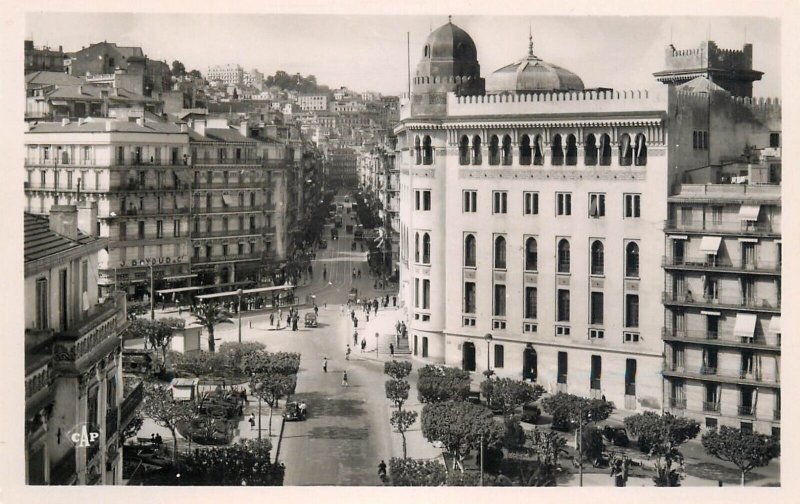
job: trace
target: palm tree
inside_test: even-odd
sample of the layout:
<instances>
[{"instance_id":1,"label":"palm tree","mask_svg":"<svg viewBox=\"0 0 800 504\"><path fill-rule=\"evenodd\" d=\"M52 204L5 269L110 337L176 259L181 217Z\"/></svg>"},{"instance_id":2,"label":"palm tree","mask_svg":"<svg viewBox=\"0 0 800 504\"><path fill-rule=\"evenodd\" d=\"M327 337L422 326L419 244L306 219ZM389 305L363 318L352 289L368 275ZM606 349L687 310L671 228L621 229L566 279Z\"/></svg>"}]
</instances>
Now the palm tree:
<instances>
[{"instance_id":1,"label":"palm tree","mask_svg":"<svg viewBox=\"0 0 800 504\"><path fill-rule=\"evenodd\" d=\"M209 352L215 353L214 326L219 323L233 323L231 319L231 314L221 308L219 304L213 303L205 303L198 306L195 311L194 316L198 323L207 329L208 333Z\"/></svg>"}]
</instances>

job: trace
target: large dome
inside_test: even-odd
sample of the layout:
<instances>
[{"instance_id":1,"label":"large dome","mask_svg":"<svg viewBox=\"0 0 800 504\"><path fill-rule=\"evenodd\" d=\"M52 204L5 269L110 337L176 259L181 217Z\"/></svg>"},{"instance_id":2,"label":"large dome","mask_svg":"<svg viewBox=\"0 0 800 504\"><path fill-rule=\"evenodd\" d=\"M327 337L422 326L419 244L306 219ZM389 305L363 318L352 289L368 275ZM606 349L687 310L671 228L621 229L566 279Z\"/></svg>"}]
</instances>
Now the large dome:
<instances>
[{"instance_id":1,"label":"large dome","mask_svg":"<svg viewBox=\"0 0 800 504\"><path fill-rule=\"evenodd\" d=\"M577 91L584 90L584 83L575 73L553 64L543 61L532 53L532 40L529 45L529 53L526 57L516 62L501 68L492 73L486 80L486 93L512 92L520 93L529 92L558 91Z\"/></svg>"},{"instance_id":2,"label":"large dome","mask_svg":"<svg viewBox=\"0 0 800 504\"><path fill-rule=\"evenodd\" d=\"M473 61L477 59L477 52L475 43L468 33L451 22L448 23L431 32L425 44L423 57L433 59L461 60L462 61Z\"/></svg>"}]
</instances>

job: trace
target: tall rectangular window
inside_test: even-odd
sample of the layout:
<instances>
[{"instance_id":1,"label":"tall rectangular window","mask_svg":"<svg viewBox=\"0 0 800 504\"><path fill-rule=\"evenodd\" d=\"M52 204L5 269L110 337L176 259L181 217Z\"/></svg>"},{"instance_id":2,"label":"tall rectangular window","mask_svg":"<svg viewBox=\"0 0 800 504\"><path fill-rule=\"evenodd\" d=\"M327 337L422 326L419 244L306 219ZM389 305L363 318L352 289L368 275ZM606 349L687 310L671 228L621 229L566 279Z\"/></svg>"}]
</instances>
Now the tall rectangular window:
<instances>
[{"instance_id":1,"label":"tall rectangular window","mask_svg":"<svg viewBox=\"0 0 800 504\"><path fill-rule=\"evenodd\" d=\"M539 196L538 192L523 192L523 211L524 215L538 215Z\"/></svg>"},{"instance_id":2,"label":"tall rectangular window","mask_svg":"<svg viewBox=\"0 0 800 504\"><path fill-rule=\"evenodd\" d=\"M590 193L589 198L589 216L595 218L601 217L605 216L605 194L599 193Z\"/></svg>"},{"instance_id":3,"label":"tall rectangular window","mask_svg":"<svg viewBox=\"0 0 800 504\"><path fill-rule=\"evenodd\" d=\"M563 384L567 384L568 366L568 356L567 352L558 352L557 361L557 383Z\"/></svg>"},{"instance_id":4,"label":"tall rectangular window","mask_svg":"<svg viewBox=\"0 0 800 504\"><path fill-rule=\"evenodd\" d=\"M496 284L494 287L494 309L493 314L496 316L506 316L506 286L501 284Z\"/></svg>"},{"instance_id":5,"label":"tall rectangular window","mask_svg":"<svg viewBox=\"0 0 800 504\"><path fill-rule=\"evenodd\" d=\"M156 223L156 237L158 238L162 238L163 236L163 221L161 220L157 220Z\"/></svg>"},{"instance_id":6,"label":"tall rectangular window","mask_svg":"<svg viewBox=\"0 0 800 504\"><path fill-rule=\"evenodd\" d=\"M422 309L430 309L430 279L423 279L423 304Z\"/></svg>"},{"instance_id":7,"label":"tall rectangular window","mask_svg":"<svg viewBox=\"0 0 800 504\"><path fill-rule=\"evenodd\" d=\"M421 209L421 195L419 190L415 190L414 195L415 193L415 210L417 210L417 211Z\"/></svg>"},{"instance_id":8,"label":"tall rectangular window","mask_svg":"<svg viewBox=\"0 0 800 504\"><path fill-rule=\"evenodd\" d=\"M625 384L625 395L634 396L636 395L636 385L635 387L636 379L637 363L635 359L626 359Z\"/></svg>"},{"instance_id":9,"label":"tall rectangular window","mask_svg":"<svg viewBox=\"0 0 800 504\"><path fill-rule=\"evenodd\" d=\"M493 191L493 214L503 214L507 213L507 192L503 191Z\"/></svg>"},{"instance_id":10,"label":"tall rectangular window","mask_svg":"<svg viewBox=\"0 0 800 504\"><path fill-rule=\"evenodd\" d=\"M641 198L641 194L624 194L624 218L639 218L641 215L641 204L640 202Z\"/></svg>"},{"instance_id":11,"label":"tall rectangular window","mask_svg":"<svg viewBox=\"0 0 800 504\"><path fill-rule=\"evenodd\" d=\"M604 322L603 314L604 306L603 308L604 301L602 292L591 292L591 304L590 323L593 325L602 325Z\"/></svg>"},{"instance_id":12,"label":"tall rectangular window","mask_svg":"<svg viewBox=\"0 0 800 504\"><path fill-rule=\"evenodd\" d=\"M420 304L420 291L419 293L420 282L418 278L415 278L414 281L415 285L414 290L414 298L415 308L419 308Z\"/></svg>"},{"instance_id":13,"label":"tall rectangular window","mask_svg":"<svg viewBox=\"0 0 800 504\"><path fill-rule=\"evenodd\" d=\"M139 221L138 224L138 239L144 239L145 237L145 222L143 221Z\"/></svg>"},{"instance_id":14,"label":"tall rectangular window","mask_svg":"<svg viewBox=\"0 0 800 504\"><path fill-rule=\"evenodd\" d=\"M475 282L465 282L464 287L464 313L476 313L476 286Z\"/></svg>"},{"instance_id":15,"label":"tall rectangular window","mask_svg":"<svg viewBox=\"0 0 800 504\"><path fill-rule=\"evenodd\" d=\"M175 237L179 237L181 236L181 232L180 227L181 222L178 218L173 221L173 236Z\"/></svg>"},{"instance_id":16,"label":"tall rectangular window","mask_svg":"<svg viewBox=\"0 0 800 504\"><path fill-rule=\"evenodd\" d=\"M463 192L463 213L477 213L477 191L467 190Z\"/></svg>"},{"instance_id":17,"label":"tall rectangular window","mask_svg":"<svg viewBox=\"0 0 800 504\"><path fill-rule=\"evenodd\" d=\"M529 319L537 319L537 287L525 287L525 297L524 314L524 318Z\"/></svg>"},{"instance_id":18,"label":"tall rectangular window","mask_svg":"<svg viewBox=\"0 0 800 504\"><path fill-rule=\"evenodd\" d=\"M48 310L49 302L49 295L48 282L46 278L42 278L36 280L36 319L35 323L37 329L47 329L49 326Z\"/></svg>"},{"instance_id":19,"label":"tall rectangular window","mask_svg":"<svg viewBox=\"0 0 800 504\"><path fill-rule=\"evenodd\" d=\"M557 294L557 321L561 322L570 321L570 294L569 290L562 289L558 289Z\"/></svg>"},{"instance_id":20,"label":"tall rectangular window","mask_svg":"<svg viewBox=\"0 0 800 504\"><path fill-rule=\"evenodd\" d=\"M639 326L639 296L634 294L626 294L625 311L625 327L630 328L634 328Z\"/></svg>"},{"instance_id":21,"label":"tall rectangular window","mask_svg":"<svg viewBox=\"0 0 800 504\"><path fill-rule=\"evenodd\" d=\"M571 193L556 193L556 200L557 206L556 211L556 215L561 216L566 216L571 215Z\"/></svg>"},{"instance_id":22,"label":"tall rectangular window","mask_svg":"<svg viewBox=\"0 0 800 504\"><path fill-rule=\"evenodd\" d=\"M591 358L590 381L590 389L595 390L600 390L601 386L600 381L601 381L602 365L601 356L597 355L592 355Z\"/></svg>"},{"instance_id":23,"label":"tall rectangular window","mask_svg":"<svg viewBox=\"0 0 800 504\"><path fill-rule=\"evenodd\" d=\"M431 209L431 190L427 190L422 192L423 199L422 210L426 211L430 211Z\"/></svg>"},{"instance_id":24,"label":"tall rectangular window","mask_svg":"<svg viewBox=\"0 0 800 504\"><path fill-rule=\"evenodd\" d=\"M495 344L494 347L494 368L504 368L504 349L503 345L499 345Z\"/></svg>"}]
</instances>

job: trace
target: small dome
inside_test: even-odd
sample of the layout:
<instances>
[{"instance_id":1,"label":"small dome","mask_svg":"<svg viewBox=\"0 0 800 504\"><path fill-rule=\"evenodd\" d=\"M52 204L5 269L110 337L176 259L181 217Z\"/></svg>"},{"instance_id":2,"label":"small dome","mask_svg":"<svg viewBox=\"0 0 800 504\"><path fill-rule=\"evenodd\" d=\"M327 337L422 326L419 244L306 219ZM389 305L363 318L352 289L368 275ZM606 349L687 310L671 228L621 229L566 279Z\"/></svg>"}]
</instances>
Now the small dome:
<instances>
[{"instance_id":1,"label":"small dome","mask_svg":"<svg viewBox=\"0 0 800 504\"><path fill-rule=\"evenodd\" d=\"M473 61L477 59L477 51L475 43L468 33L451 22L448 23L431 32L425 43L423 57L433 59L460 60Z\"/></svg>"},{"instance_id":2,"label":"small dome","mask_svg":"<svg viewBox=\"0 0 800 504\"><path fill-rule=\"evenodd\" d=\"M570 91L579 91L584 90L584 85L580 77L570 71L558 66L541 60L533 54L531 40L527 57L497 70L488 77L486 83L486 93L513 92Z\"/></svg>"}]
</instances>

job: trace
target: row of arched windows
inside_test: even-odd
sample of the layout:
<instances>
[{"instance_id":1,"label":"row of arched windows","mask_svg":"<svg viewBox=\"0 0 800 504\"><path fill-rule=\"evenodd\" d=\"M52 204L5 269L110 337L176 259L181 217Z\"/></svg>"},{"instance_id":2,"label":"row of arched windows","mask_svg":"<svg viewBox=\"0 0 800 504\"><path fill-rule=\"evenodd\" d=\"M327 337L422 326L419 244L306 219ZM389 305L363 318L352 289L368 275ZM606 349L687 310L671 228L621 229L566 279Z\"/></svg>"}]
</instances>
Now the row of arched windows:
<instances>
[{"instance_id":1,"label":"row of arched windows","mask_svg":"<svg viewBox=\"0 0 800 504\"><path fill-rule=\"evenodd\" d=\"M415 165L433 165L433 150L431 137L426 134L420 142L420 137L415 137L414 153L415 151Z\"/></svg>"},{"instance_id":2,"label":"row of arched windows","mask_svg":"<svg viewBox=\"0 0 800 504\"><path fill-rule=\"evenodd\" d=\"M618 145L618 161L620 166L644 166L647 162L647 149L645 136L641 133L636 135L633 143L629 134L621 134ZM611 166L612 150L609 134L588 134L584 144L584 165L589 166ZM562 138L561 134L555 134L551 140L551 165L556 166L566 165L571 166L577 165L578 151L576 136L571 133ZM545 152L542 135L538 134L533 137L525 134L520 138L518 151L519 165L544 165ZM493 134L489 140L488 153L489 165L511 165L513 156L512 140L508 134L501 138ZM459 139L459 165L482 165L481 137L476 135L470 140L466 134ZM425 141L430 151L430 136L424 136L422 154L420 154L419 136L416 140L417 164L432 164L432 154L425 156ZM431 162L424 162L427 158Z\"/></svg>"},{"instance_id":3,"label":"row of arched windows","mask_svg":"<svg viewBox=\"0 0 800 504\"><path fill-rule=\"evenodd\" d=\"M635 242L628 242L625 248L625 277L639 277L639 245ZM596 240L591 243L590 249L590 267L592 275L604 275L604 246L601 240ZM570 249L570 242L566 239L560 239L557 245L557 273L569 273L571 268ZM538 271L538 247L536 239L529 236L525 241L525 256L524 267L525 271ZM507 264L507 257L506 253L507 245L505 236L497 236L494 241L493 258L493 268L498 269L505 269ZM464 267L476 267L476 237L472 234L466 234L464 242Z\"/></svg>"}]
</instances>

